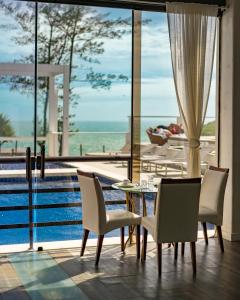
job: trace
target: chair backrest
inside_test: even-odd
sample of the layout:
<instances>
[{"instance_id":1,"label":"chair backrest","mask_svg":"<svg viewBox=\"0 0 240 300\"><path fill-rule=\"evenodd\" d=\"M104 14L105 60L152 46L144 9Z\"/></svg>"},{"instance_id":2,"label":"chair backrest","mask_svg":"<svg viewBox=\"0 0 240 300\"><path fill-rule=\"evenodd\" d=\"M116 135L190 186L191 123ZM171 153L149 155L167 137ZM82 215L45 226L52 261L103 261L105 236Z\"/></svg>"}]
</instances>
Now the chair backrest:
<instances>
[{"instance_id":1,"label":"chair backrest","mask_svg":"<svg viewBox=\"0 0 240 300\"><path fill-rule=\"evenodd\" d=\"M103 194L101 186L99 181L95 174L81 171L82 170L77 170L78 178L80 186L81 195L82 203L82 215L83 227L96 233L97 234L101 234L102 231L106 224L106 212Z\"/></svg>"},{"instance_id":2,"label":"chair backrest","mask_svg":"<svg viewBox=\"0 0 240 300\"><path fill-rule=\"evenodd\" d=\"M172 179L162 179L161 183L159 186L159 192L157 198L157 207L155 217L156 218L155 239L159 242L188 242L197 240L198 220L199 198L201 186L201 178L179 179Z\"/></svg>"},{"instance_id":3,"label":"chair backrest","mask_svg":"<svg viewBox=\"0 0 240 300\"><path fill-rule=\"evenodd\" d=\"M210 166L208 170L205 173L202 184L200 196L200 206L208 208L212 210L218 217L218 224L215 225L222 225L223 211L224 198L227 181L228 177L229 169Z\"/></svg>"}]
</instances>

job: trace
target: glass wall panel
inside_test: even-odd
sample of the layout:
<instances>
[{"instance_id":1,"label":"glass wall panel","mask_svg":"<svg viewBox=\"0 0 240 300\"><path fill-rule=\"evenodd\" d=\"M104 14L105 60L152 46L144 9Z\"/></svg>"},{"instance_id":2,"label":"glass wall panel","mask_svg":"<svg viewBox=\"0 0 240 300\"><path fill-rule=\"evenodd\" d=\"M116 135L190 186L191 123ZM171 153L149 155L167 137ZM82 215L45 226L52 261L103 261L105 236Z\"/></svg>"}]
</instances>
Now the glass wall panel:
<instances>
[{"instance_id":1,"label":"glass wall panel","mask_svg":"<svg viewBox=\"0 0 240 300\"><path fill-rule=\"evenodd\" d=\"M26 164L16 162L6 163L3 159L15 156L25 156L26 147L33 147L34 117L34 67L35 35L34 31L35 13L35 4L24 1L14 1L4 0L0 2L0 112L0 251L3 249L3 245L13 244L25 250L29 248L29 227L30 220L28 207L29 203L28 184L26 178ZM14 246L6 249L14 251ZM12 225L14 228L7 228Z\"/></svg>"},{"instance_id":2,"label":"glass wall panel","mask_svg":"<svg viewBox=\"0 0 240 300\"><path fill-rule=\"evenodd\" d=\"M126 10L84 6L39 3L38 54L39 71L38 94L38 134L46 139L46 148L49 156L66 155L71 155L75 156L118 152L122 150L125 152L129 151L129 118L131 111L131 10ZM45 63L49 69L44 74L40 74L40 68L44 68ZM66 94L69 86L69 95Z\"/></svg>"},{"instance_id":3,"label":"glass wall panel","mask_svg":"<svg viewBox=\"0 0 240 300\"><path fill-rule=\"evenodd\" d=\"M187 176L187 168L188 142L185 135L183 125L180 116L177 102L172 71L171 55L168 30L167 15L164 13L142 12L143 20L149 20L142 25L142 81L141 90L142 94L141 107L141 132L142 136L141 157L141 178L146 179L150 176L154 176L154 181L158 182L161 177L182 177ZM215 147L216 133L215 128L216 120L216 63L215 61L211 90L206 118L201 137L201 168L203 174L209 164L213 164L216 159L216 151Z\"/></svg>"},{"instance_id":4,"label":"glass wall panel","mask_svg":"<svg viewBox=\"0 0 240 300\"><path fill-rule=\"evenodd\" d=\"M46 145L46 156L50 157L67 156L113 156L120 153L130 153L130 143L129 120L131 113L131 54L132 48L131 29L131 11L127 10L71 5L38 3L38 102L37 106L38 114L38 136L45 139L39 142L37 146ZM35 211L34 220L36 224L34 234L34 242L36 247L45 242L51 242L82 239L82 225L78 223L82 220L81 199L81 193L75 190L79 188L76 169L80 168L94 172L100 177L103 185L110 185L114 182L127 178L127 162L105 161L67 162L48 162L45 174L45 179L40 178L40 173L35 172L34 195L34 204L39 206ZM105 197L106 201L124 199L124 195L110 190ZM113 205L108 209L117 209L119 205ZM111 233L111 236L120 235L118 231ZM65 222L59 226L55 226L56 222ZM42 209L42 205L49 206ZM59 207L49 207L55 205ZM95 237L92 233L90 237Z\"/></svg>"},{"instance_id":5,"label":"glass wall panel","mask_svg":"<svg viewBox=\"0 0 240 300\"><path fill-rule=\"evenodd\" d=\"M212 79L211 84L209 99L206 115L205 121L201 135L201 165L202 173L205 171L207 166L212 165L217 166L218 158L217 146L218 130L217 122L218 118L217 113L218 113L217 108L218 104L217 93L218 85L217 80L218 54L217 56L218 50L217 51L218 42L218 38L216 38L216 42L214 62ZM218 36L218 29L217 34Z\"/></svg>"},{"instance_id":6,"label":"glass wall panel","mask_svg":"<svg viewBox=\"0 0 240 300\"><path fill-rule=\"evenodd\" d=\"M24 1L13 1L5 0L0 3L0 95L0 156L12 156L25 155L25 148L28 146L33 146L33 131L34 91L34 38L35 4Z\"/></svg>"}]
</instances>

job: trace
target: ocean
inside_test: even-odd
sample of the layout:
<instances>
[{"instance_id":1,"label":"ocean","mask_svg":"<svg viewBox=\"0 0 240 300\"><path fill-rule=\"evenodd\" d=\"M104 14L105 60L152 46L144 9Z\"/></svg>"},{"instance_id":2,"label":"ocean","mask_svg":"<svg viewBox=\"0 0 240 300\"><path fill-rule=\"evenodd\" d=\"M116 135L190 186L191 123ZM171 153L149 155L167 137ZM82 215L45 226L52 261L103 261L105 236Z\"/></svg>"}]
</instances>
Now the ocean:
<instances>
[{"instance_id":1,"label":"ocean","mask_svg":"<svg viewBox=\"0 0 240 300\"><path fill-rule=\"evenodd\" d=\"M121 150L127 142L127 134L130 130L129 120L125 121L75 121L69 135L69 154L74 156L83 155L89 152L115 152ZM25 122L27 121L17 122L12 121L12 125L15 131L16 136L28 137L28 141L17 141L17 147L20 148L24 148L28 146L33 146L33 139L29 138L33 136L33 122ZM156 117L152 118L141 119L141 142L147 142L148 138L146 134L146 129L149 127L154 127L161 124L166 125L176 121L176 117ZM1 147L8 148L15 148L16 144L16 140L11 142L6 143Z\"/></svg>"}]
</instances>

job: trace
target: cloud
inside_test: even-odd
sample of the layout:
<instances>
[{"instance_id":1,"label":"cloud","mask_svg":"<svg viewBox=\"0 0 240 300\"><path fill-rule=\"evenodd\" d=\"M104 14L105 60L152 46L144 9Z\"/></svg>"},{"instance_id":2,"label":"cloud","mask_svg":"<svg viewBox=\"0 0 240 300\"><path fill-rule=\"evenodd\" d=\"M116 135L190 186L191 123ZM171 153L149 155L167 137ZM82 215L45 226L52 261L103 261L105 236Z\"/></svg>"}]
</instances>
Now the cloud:
<instances>
[{"instance_id":1,"label":"cloud","mask_svg":"<svg viewBox=\"0 0 240 300\"><path fill-rule=\"evenodd\" d=\"M124 120L131 114L131 70L132 48L132 38L131 33L126 33L121 39L101 39L104 43L105 52L98 57L101 64L94 64L94 71L105 73L123 74L129 77L129 81L125 83L114 82L110 90L93 90L87 82L81 82L75 83L74 93L80 96L80 101L78 106L70 111L76 114L76 120ZM142 27L142 59L141 63L142 73L142 85L141 89L142 95L141 101L143 115L173 115L178 113L178 109L172 75L172 70L169 40L166 14L157 13L143 12L143 19L151 19L152 21ZM6 62L17 58L21 55L25 55L33 52L33 47L25 46L16 46L11 39L11 34L7 34L6 30L0 29L0 60ZM6 100L2 109L7 113L9 108L6 102L13 103L17 103L17 99L21 99L21 104L29 113L29 118L32 117L29 106L29 100L25 97L19 97L17 93L5 92L4 96ZM208 115L214 115L215 111L215 85L213 81L208 110ZM4 15L0 11L0 25L10 23L12 19ZM74 63L78 65L76 72L85 74L79 60L75 59ZM112 12L112 17L117 17L121 15L120 10L108 10ZM131 15L131 11L124 11L124 17ZM131 24L128 29L131 31Z\"/></svg>"},{"instance_id":2,"label":"cloud","mask_svg":"<svg viewBox=\"0 0 240 300\"><path fill-rule=\"evenodd\" d=\"M17 35L17 30L12 29L18 25L16 23L11 16L7 16L2 12L0 10L0 46L1 44L0 51L0 61L3 62L13 62L14 60L31 53L34 55L34 43L32 46L28 45L16 45L12 38ZM11 28L10 30L4 26L7 24Z\"/></svg>"}]
</instances>

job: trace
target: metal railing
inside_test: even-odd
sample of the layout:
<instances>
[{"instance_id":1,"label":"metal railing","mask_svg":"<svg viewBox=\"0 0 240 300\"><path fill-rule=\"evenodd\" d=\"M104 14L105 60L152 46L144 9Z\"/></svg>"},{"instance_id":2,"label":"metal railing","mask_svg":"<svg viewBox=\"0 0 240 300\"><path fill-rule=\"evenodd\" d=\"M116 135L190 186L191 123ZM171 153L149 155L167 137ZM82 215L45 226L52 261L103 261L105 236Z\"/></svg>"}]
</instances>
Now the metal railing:
<instances>
[{"instance_id":1,"label":"metal railing","mask_svg":"<svg viewBox=\"0 0 240 300\"><path fill-rule=\"evenodd\" d=\"M69 131L68 134L70 138L76 138L73 144L78 145L71 154L83 156L85 152L94 152L98 151L107 152L120 151L120 148L124 146L126 139L123 138L130 132L130 126L129 129L124 131L123 130L115 131L86 131ZM0 137L0 155L6 152L11 156L17 155L22 152L23 148L29 146L25 143L33 142L33 137L29 136L17 136L15 137ZM175 115L142 115L140 116L135 116L135 118L140 118L141 120L148 121L152 120L151 126L158 125L162 122L164 124L168 124L172 122L177 123L180 119L180 117ZM109 136L112 135L117 136L121 138L122 143L118 144L119 149L114 149L105 139L104 141L104 136ZM85 141L84 137L87 135L90 136L96 135L101 136L100 141L97 146ZM47 135L43 137L37 137L37 142L45 142L46 145L48 145L50 136L58 136L64 134L61 132L51 132L49 136ZM205 120L205 124L210 121L216 120L214 116L206 116ZM142 141L148 141L147 137L145 133L146 128L143 128L142 133ZM21 143L21 147L19 149L19 143ZM12 145L9 148L9 142Z\"/></svg>"}]
</instances>

